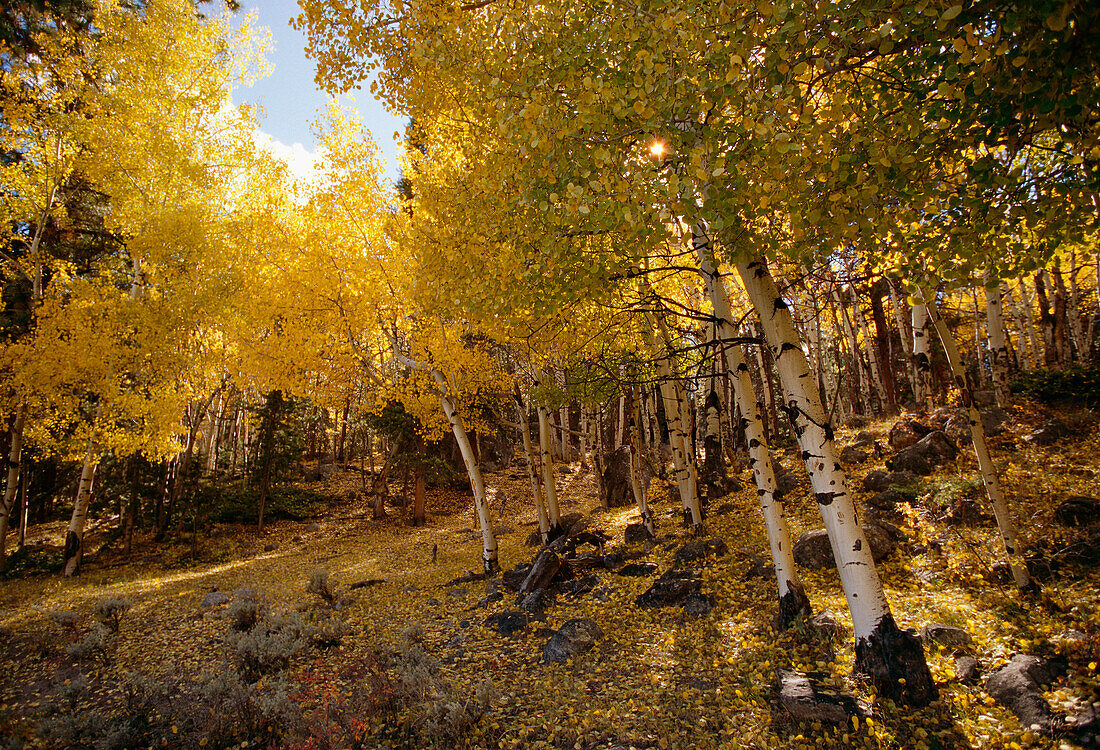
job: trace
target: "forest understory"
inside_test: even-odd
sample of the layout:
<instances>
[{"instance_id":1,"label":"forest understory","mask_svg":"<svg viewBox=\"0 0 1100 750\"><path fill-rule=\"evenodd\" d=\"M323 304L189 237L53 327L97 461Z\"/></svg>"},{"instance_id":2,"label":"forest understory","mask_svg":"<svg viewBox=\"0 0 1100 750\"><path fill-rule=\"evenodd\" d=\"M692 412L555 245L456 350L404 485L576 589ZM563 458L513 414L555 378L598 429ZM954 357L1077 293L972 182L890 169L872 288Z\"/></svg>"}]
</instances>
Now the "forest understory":
<instances>
[{"instance_id":1,"label":"forest understory","mask_svg":"<svg viewBox=\"0 0 1100 750\"><path fill-rule=\"evenodd\" d=\"M925 648L940 699L920 710L877 699L868 683L854 678L851 628L836 568L800 570L812 604L828 617L777 632L774 581L754 490L742 471L742 489L710 502L702 546L681 523L681 509L659 476L649 488L659 528L656 541L624 544L624 530L639 519L635 507L602 509L591 469L575 463L558 466L559 504L577 542L573 579L557 584L557 597L535 603L514 592L540 548L524 544L537 528L521 463L486 476L505 576L479 577L480 539L471 497L458 491L430 490L427 527L408 527L399 507L374 521L354 467L328 472L319 493L332 499L319 519L272 523L261 538L252 527L220 523L161 547L142 537L128 561L109 549L88 556L79 578L33 575L6 581L1 596L2 735L8 746L115 747L337 747L776 748L781 747L1068 748L1095 741L1100 631L1097 621L1100 544L1093 517L1074 515L1068 497L1096 495L1100 434L1091 411L1057 411L1025 403L1009 408L1005 429L993 441L1042 594L1026 599L995 572L997 536L983 510L977 466L967 452L906 488L892 516L901 535L879 570L901 627L950 626L966 632L968 643L949 628L925 630ZM987 680L1018 654L1040 656L1051 681L1036 688L1050 705L1050 725L1025 727L1011 709L991 696ZM822 699L818 721L800 721L780 701L776 682L780 669L809 673ZM701 594L686 605L642 607L635 600L669 570L698 570ZM775 454L799 484L786 497L794 535L821 527L801 463L790 449ZM544 647L563 625L579 617L598 624L593 646L561 663L549 662ZM888 456L891 419L841 431L837 442L847 446L864 430L876 441L863 463L849 465L855 487ZM46 555L63 542L63 522L28 528L28 556ZM1053 416L1064 425L1064 437L1042 446L1033 436ZM84 541L89 551L100 546L94 529ZM862 491L860 507L875 493Z\"/></svg>"}]
</instances>

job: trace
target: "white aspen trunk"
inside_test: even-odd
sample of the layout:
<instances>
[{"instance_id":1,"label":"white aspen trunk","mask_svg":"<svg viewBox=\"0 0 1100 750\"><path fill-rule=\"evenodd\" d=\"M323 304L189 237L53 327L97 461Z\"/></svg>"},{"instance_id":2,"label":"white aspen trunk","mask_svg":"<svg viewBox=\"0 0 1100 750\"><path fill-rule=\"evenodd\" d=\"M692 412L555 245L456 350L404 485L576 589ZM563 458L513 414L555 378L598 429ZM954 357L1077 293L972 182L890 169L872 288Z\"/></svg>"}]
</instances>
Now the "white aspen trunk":
<instances>
[{"instance_id":1,"label":"white aspen trunk","mask_svg":"<svg viewBox=\"0 0 1100 750\"><path fill-rule=\"evenodd\" d=\"M542 487L538 477L539 469L538 464L530 435L530 429L527 411L520 392L518 383L516 382L514 396L518 423L520 427L529 480L537 513L541 540L545 545L549 540L550 527Z\"/></svg>"},{"instance_id":2,"label":"white aspen trunk","mask_svg":"<svg viewBox=\"0 0 1100 750\"><path fill-rule=\"evenodd\" d=\"M78 574L82 562L83 550L82 539L90 501L92 484L99 459L99 447L97 439L93 437L89 443L83 463L72 515L66 534L63 574L66 578Z\"/></svg>"},{"instance_id":3,"label":"white aspen trunk","mask_svg":"<svg viewBox=\"0 0 1100 750\"><path fill-rule=\"evenodd\" d=\"M932 366L929 348L929 329L930 325L928 309L924 303L915 301L912 306L913 352L913 360L916 376L914 396L919 408L930 412L932 408Z\"/></svg>"},{"instance_id":4,"label":"white aspen trunk","mask_svg":"<svg viewBox=\"0 0 1100 750\"><path fill-rule=\"evenodd\" d=\"M839 288L839 283L834 280L831 285L832 298L839 312L847 339L853 367L857 369L859 373L851 373L858 378L859 398L863 405L864 412L868 414L873 413L873 403L868 375L864 372L863 359L861 355L858 339L849 312Z\"/></svg>"},{"instance_id":5,"label":"white aspen trunk","mask_svg":"<svg viewBox=\"0 0 1100 750\"><path fill-rule=\"evenodd\" d=\"M974 307L973 322L973 327L975 346L975 355L977 375L977 382L978 388L985 384L986 378L985 358L982 351L982 340L979 304L977 293L975 288L971 285L970 290ZM990 366L990 373L992 369Z\"/></svg>"},{"instance_id":6,"label":"white aspen trunk","mask_svg":"<svg viewBox=\"0 0 1100 750\"><path fill-rule=\"evenodd\" d=\"M1022 311L1018 301L1013 293L1011 285L1006 282L1002 282L1002 315L1006 307L1011 314L1016 330L1017 351L1016 360L1017 365L1021 370L1028 369L1030 357L1029 345Z\"/></svg>"},{"instance_id":7,"label":"white aspen trunk","mask_svg":"<svg viewBox=\"0 0 1100 750\"><path fill-rule=\"evenodd\" d=\"M12 511L15 507L19 487L22 453L21 455L26 413L26 405L21 402L10 430L10 447L6 477L6 481L2 504L0 508L0 569L3 568L6 557L6 543Z\"/></svg>"},{"instance_id":8,"label":"white aspen trunk","mask_svg":"<svg viewBox=\"0 0 1100 750\"><path fill-rule=\"evenodd\" d=\"M852 309L858 331L866 343L867 353L867 362L869 366L871 386L882 411L886 411L888 402L885 387L885 381L879 365L879 360L875 350L874 339L871 335L864 315L860 307L855 285L851 284L849 288L851 292Z\"/></svg>"},{"instance_id":9,"label":"white aspen trunk","mask_svg":"<svg viewBox=\"0 0 1100 750\"><path fill-rule=\"evenodd\" d=\"M432 369L431 373L438 387L440 401L451 427L465 464L475 499L475 503L483 537L483 570L487 575L496 572L499 568L497 544L494 536L490 510L486 499L484 483L477 461L462 420L448 394L448 385L445 376L438 370Z\"/></svg>"},{"instance_id":10,"label":"white aspen trunk","mask_svg":"<svg viewBox=\"0 0 1100 750\"><path fill-rule=\"evenodd\" d=\"M696 530L700 530L702 526L702 517L697 493L688 464L690 457L685 448L685 444L680 400L675 385L675 377L666 358L662 357L657 360L657 371L661 381L661 389L669 432L669 441L672 452L675 479L680 497L685 523L691 523Z\"/></svg>"},{"instance_id":11,"label":"white aspen trunk","mask_svg":"<svg viewBox=\"0 0 1100 750\"><path fill-rule=\"evenodd\" d=\"M782 628L788 627L801 616L807 620L812 614L812 608L799 577L793 554L793 545L784 502L776 497L777 481L765 434L760 404L756 398L750 374L739 343L721 344L732 391L740 413L754 479L764 521L778 586L779 602L778 622ZM705 280L717 323L717 338L721 341L732 340L736 335L731 311L724 283L716 268L709 239L699 231L693 234L701 274Z\"/></svg>"},{"instance_id":12,"label":"white aspen trunk","mask_svg":"<svg viewBox=\"0 0 1100 750\"><path fill-rule=\"evenodd\" d=\"M1085 332L1080 312L1080 292L1077 280L1078 268L1076 249L1072 249L1070 255L1069 284L1070 288L1069 303L1067 307L1067 314L1070 331L1077 353L1079 363L1089 360L1089 353L1086 347Z\"/></svg>"},{"instance_id":13,"label":"white aspen trunk","mask_svg":"<svg viewBox=\"0 0 1100 750\"><path fill-rule=\"evenodd\" d=\"M579 469L583 471L588 468L587 457L588 448L587 444L589 429L588 409L581 403L580 410L580 424L579 447L579 460L580 464Z\"/></svg>"},{"instance_id":14,"label":"white aspen trunk","mask_svg":"<svg viewBox=\"0 0 1100 750\"><path fill-rule=\"evenodd\" d=\"M1002 298L999 284L991 288L987 282L985 286L988 344L990 355L993 384L997 403L1002 409L1010 404L1010 395L1008 382L1009 376L1009 354L1007 346L1002 308Z\"/></svg>"},{"instance_id":15,"label":"white aspen trunk","mask_svg":"<svg viewBox=\"0 0 1100 750\"><path fill-rule=\"evenodd\" d=\"M895 280L887 278L887 286L896 323L905 356L907 378L915 400L920 404L920 400L917 395L919 388L919 378L916 370L913 346L914 340L911 328L911 315L907 316L895 285Z\"/></svg>"},{"instance_id":16,"label":"white aspen trunk","mask_svg":"<svg viewBox=\"0 0 1100 750\"><path fill-rule=\"evenodd\" d=\"M789 312L762 258L739 262L738 269L749 297L762 322L787 397L789 415L828 535L852 618L856 642L856 668L871 678L881 696L912 705L925 705L938 695L926 663L922 643L915 633L899 630L893 618L865 534L857 519L854 502L847 488L847 478L837 458L833 432L818 396L800 343L796 337Z\"/></svg>"},{"instance_id":17,"label":"white aspen trunk","mask_svg":"<svg viewBox=\"0 0 1100 750\"><path fill-rule=\"evenodd\" d=\"M560 440L562 448L562 458L564 462L571 463L573 459L572 441L570 427L570 408L567 401L559 409L559 418Z\"/></svg>"},{"instance_id":18,"label":"white aspen trunk","mask_svg":"<svg viewBox=\"0 0 1100 750\"><path fill-rule=\"evenodd\" d=\"M638 508L641 521L651 538L656 536L654 516L648 507L644 482L642 478L641 463L641 433L640 426L641 412L638 400L635 396L633 387L628 387L627 396L630 401L631 423L629 447L630 467L632 491Z\"/></svg>"},{"instance_id":19,"label":"white aspen trunk","mask_svg":"<svg viewBox=\"0 0 1100 750\"><path fill-rule=\"evenodd\" d=\"M625 415L626 411L625 406L626 397L620 397L618 401L617 418L615 433L612 451L616 450L623 445L625 437Z\"/></svg>"},{"instance_id":20,"label":"white aspen trunk","mask_svg":"<svg viewBox=\"0 0 1100 750\"><path fill-rule=\"evenodd\" d=\"M552 537L560 536L562 531L560 524L560 514L556 492L556 482L553 455L551 443L552 438L547 409L540 406L537 410L539 421L540 448L542 455L542 462L544 489L547 504L549 527L549 532Z\"/></svg>"},{"instance_id":21,"label":"white aspen trunk","mask_svg":"<svg viewBox=\"0 0 1100 750\"><path fill-rule=\"evenodd\" d=\"M1023 311L1023 315L1025 319L1031 357L1029 364L1030 369L1034 369L1040 366L1043 350L1040 345L1039 334L1035 325L1034 316L1033 300L1025 281L1023 277L1018 280L1019 298L1019 303Z\"/></svg>"},{"instance_id":22,"label":"white aspen trunk","mask_svg":"<svg viewBox=\"0 0 1100 750\"><path fill-rule=\"evenodd\" d=\"M987 494L993 509L1005 552L1015 583L1022 592L1031 592L1039 590L1028 572L1016 528L1002 490L997 472L990 453L979 411L973 399L973 386L964 367L955 340L935 305L934 297L930 290L921 290L924 299L929 300L927 308L945 351L946 356L964 405L968 413L968 420L975 452Z\"/></svg>"}]
</instances>

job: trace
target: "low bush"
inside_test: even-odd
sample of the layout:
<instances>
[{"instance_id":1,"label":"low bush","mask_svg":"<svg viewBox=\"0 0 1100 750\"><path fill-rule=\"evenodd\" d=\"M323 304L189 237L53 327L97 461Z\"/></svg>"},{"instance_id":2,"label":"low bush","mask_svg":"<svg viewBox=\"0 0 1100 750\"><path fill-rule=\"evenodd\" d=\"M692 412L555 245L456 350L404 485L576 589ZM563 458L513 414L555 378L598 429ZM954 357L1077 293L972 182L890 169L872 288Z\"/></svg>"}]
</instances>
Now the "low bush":
<instances>
[{"instance_id":1,"label":"low bush","mask_svg":"<svg viewBox=\"0 0 1100 750\"><path fill-rule=\"evenodd\" d=\"M1055 403L1063 401L1071 401L1076 405L1082 404L1091 408L1100 407L1100 366L1089 366L1077 365L1058 370L1041 369L1020 373L1012 379L1010 385L1013 392L1031 397L1045 403Z\"/></svg>"}]
</instances>

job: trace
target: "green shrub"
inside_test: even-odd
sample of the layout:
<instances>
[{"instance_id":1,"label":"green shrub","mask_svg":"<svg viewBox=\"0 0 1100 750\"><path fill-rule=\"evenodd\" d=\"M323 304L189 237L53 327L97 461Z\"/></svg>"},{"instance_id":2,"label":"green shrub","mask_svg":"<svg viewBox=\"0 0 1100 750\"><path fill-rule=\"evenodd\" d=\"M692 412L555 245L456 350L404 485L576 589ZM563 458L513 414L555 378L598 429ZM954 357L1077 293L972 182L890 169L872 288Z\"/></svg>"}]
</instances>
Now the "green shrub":
<instances>
[{"instance_id":1,"label":"green shrub","mask_svg":"<svg viewBox=\"0 0 1100 750\"><path fill-rule=\"evenodd\" d=\"M1067 400L1093 408L1100 406L1100 366L1085 366L1079 365L1057 370L1041 369L1018 374L1011 382L1011 388L1014 393L1025 395L1045 403L1052 403Z\"/></svg>"}]
</instances>

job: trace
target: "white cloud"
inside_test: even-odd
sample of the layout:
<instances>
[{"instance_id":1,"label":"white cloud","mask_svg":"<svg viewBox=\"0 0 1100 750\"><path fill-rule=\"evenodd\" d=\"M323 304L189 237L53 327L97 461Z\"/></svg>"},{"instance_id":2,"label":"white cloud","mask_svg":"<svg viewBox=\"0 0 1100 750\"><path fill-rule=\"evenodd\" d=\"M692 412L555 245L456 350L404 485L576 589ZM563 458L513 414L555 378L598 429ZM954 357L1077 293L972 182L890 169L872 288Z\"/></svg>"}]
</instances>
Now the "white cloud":
<instances>
[{"instance_id":1,"label":"white cloud","mask_svg":"<svg viewBox=\"0 0 1100 750\"><path fill-rule=\"evenodd\" d=\"M319 175L316 168L324 158L323 147L313 151L307 150L303 144L299 142L288 145L258 128L253 132L253 139L257 147L267 151L287 165L289 175L292 180L303 186L310 185L318 181Z\"/></svg>"}]
</instances>

